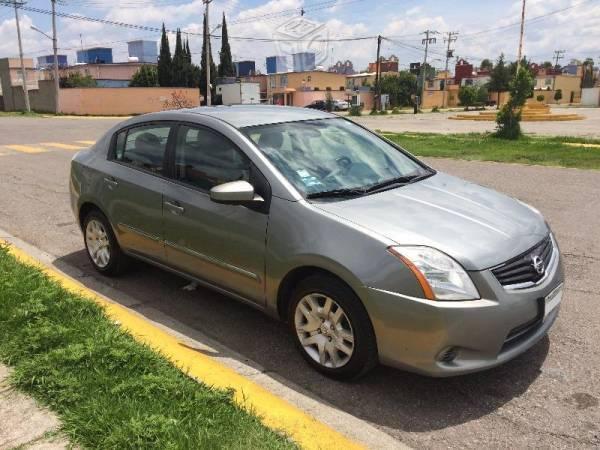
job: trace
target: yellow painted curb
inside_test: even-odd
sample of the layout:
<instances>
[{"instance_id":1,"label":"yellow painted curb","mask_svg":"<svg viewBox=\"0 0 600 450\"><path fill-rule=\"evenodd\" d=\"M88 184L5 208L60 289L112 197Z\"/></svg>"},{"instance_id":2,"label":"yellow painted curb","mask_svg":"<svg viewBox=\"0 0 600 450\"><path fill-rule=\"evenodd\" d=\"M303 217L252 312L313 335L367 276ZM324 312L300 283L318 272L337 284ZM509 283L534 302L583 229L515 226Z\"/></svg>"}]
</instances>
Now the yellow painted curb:
<instances>
[{"instance_id":1,"label":"yellow painted curb","mask_svg":"<svg viewBox=\"0 0 600 450\"><path fill-rule=\"evenodd\" d=\"M565 142L564 145L575 147L592 148L600 148L600 144L584 143L571 143Z\"/></svg>"},{"instance_id":2,"label":"yellow painted curb","mask_svg":"<svg viewBox=\"0 0 600 450\"><path fill-rule=\"evenodd\" d=\"M0 243L9 245L9 252L25 264L37 267L72 293L85 296L103 307L110 318L118 323L140 342L148 345L166 357L188 375L208 385L221 389L233 389L236 403L258 415L267 427L284 432L303 448L308 449L359 449L364 448L286 401L276 396L252 381L210 357L186 345L173 336L122 306L106 299L77 281L42 263L11 243L1 240Z\"/></svg>"}]
</instances>

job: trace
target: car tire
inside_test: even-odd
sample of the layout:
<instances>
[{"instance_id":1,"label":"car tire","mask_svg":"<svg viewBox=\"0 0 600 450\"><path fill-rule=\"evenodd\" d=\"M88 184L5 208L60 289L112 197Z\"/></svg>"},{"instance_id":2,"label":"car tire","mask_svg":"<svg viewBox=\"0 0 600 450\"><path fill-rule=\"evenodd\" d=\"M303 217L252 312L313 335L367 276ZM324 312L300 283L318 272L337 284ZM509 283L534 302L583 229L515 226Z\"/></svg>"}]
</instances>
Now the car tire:
<instances>
[{"instance_id":1,"label":"car tire","mask_svg":"<svg viewBox=\"0 0 600 450\"><path fill-rule=\"evenodd\" d=\"M288 312L288 321L293 338L302 355L308 363L318 371L332 378L342 380L356 379L364 375L378 364L378 354L376 340L371 321L363 304L350 287L338 279L332 276L317 274L302 280L293 291Z\"/></svg>"},{"instance_id":2,"label":"car tire","mask_svg":"<svg viewBox=\"0 0 600 450\"><path fill-rule=\"evenodd\" d=\"M128 258L122 251L118 243L108 220L104 214L98 210L92 210L85 217L83 223L84 242L86 248L86 252L94 268L100 273L107 276L115 276L121 274L125 269L128 262Z\"/></svg>"}]
</instances>

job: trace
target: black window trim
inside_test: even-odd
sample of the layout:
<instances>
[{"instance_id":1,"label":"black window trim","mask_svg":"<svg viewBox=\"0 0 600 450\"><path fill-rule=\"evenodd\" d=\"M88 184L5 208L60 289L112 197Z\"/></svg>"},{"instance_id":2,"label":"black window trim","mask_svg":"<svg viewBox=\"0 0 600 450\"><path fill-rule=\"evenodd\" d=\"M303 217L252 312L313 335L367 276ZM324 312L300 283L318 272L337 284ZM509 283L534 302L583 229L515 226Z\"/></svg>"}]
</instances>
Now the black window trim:
<instances>
[{"instance_id":1,"label":"black window trim","mask_svg":"<svg viewBox=\"0 0 600 450\"><path fill-rule=\"evenodd\" d=\"M143 173L155 176L163 179L170 180L169 175L168 157L169 153L169 149L175 136L174 132L178 127L178 122L171 120L152 120L154 121L143 122L129 125L120 129L113 134L107 156L107 160L109 161ZM116 159L116 146L119 134L125 132L125 144L126 144L129 133L132 129L147 127L152 125L163 126L169 126L170 129L165 148L162 165L163 173L159 173L139 167L120 160Z\"/></svg>"}]
</instances>

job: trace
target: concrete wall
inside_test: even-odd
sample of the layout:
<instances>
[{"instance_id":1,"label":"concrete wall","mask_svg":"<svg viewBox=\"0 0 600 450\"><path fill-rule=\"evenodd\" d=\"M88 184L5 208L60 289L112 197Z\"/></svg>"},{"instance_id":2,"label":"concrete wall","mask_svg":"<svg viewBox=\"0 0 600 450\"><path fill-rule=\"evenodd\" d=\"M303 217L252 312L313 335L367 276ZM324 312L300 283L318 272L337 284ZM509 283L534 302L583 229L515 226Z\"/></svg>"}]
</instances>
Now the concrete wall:
<instances>
[{"instance_id":1,"label":"concrete wall","mask_svg":"<svg viewBox=\"0 0 600 450\"><path fill-rule=\"evenodd\" d=\"M60 112L65 114L84 115L126 115L148 113L175 108L166 104L172 100L172 94L175 93L187 102L186 107L192 107L199 106L200 102L199 90L194 88L75 88L71 89L60 89Z\"/></svg>"},{"instance_id":2,"label":"concrete wall","mask_svg":"<svg viewBox=\"0 0 600 450\"><path fill-rule=\"evenodd\" d=\"M594 88L586 88L582 89L581 104L584 106L589 106L596 107L600 106L600 87L596 87Z\"/></svg>"},{"instance_id":3,"label":"concrete wall","mask_svg":"<svg viewBox=\"0 0 600 450\"><path fill-rule=\"evenodd\" d=\"M33 89L28 91L30 103L30 106L33 111L55 113L55 99L54 82L51 80L42 80L37 84L39 85L38 89ZM12 88L12 110L25 110L25 101L24 92L21 87L17 86Z\"/></svg>"}]
</instances>

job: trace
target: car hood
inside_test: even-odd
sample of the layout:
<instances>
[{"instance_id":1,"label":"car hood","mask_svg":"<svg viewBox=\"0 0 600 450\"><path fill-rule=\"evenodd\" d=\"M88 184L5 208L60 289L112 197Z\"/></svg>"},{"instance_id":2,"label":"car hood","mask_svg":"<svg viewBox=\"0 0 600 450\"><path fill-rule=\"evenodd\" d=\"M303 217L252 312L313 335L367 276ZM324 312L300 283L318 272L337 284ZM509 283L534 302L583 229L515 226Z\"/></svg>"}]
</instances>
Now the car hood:
<instances>
[{"instance_id":1,"label":"car hood","mask_svg":"<svg viewBox=\"0 0 600 450\"><path fill-rule=\"evenodd\" d=\"M321 209L373 231L401 245L423 245L439 249L457 260L468 270L481 270L500 264L532 247L547 235L549 231L542 216L521 202L492 190L443 173L437 174L419 182L379 193L350 200L313 204Z\"/></svg>"}]
</instances>

